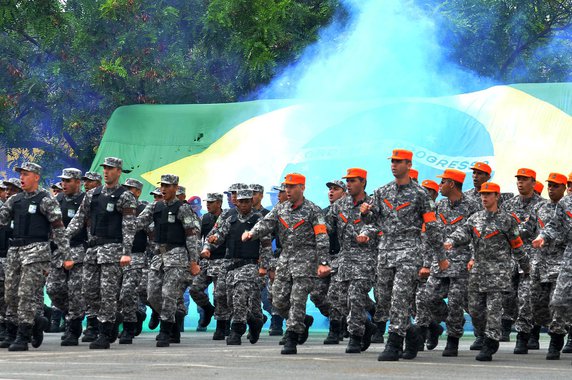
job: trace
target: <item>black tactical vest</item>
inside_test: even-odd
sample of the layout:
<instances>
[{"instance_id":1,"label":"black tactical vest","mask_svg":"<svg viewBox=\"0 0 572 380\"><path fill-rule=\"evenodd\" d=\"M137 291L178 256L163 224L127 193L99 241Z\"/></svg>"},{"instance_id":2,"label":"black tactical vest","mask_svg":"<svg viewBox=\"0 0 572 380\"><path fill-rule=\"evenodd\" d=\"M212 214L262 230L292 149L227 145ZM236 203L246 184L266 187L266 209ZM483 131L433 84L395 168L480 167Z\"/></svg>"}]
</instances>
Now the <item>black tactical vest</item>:
<instances>
[{"instance_id":1,"label":"black tactical vest","mask_svg":"<svg viewBox=\"0 0 572 380\"><path fill-rule=\"evenodd\" d=\"M49 240L50 224L46 216L41 213L40 204L44 198L49 196L46 191L41 191L34 196L29 198L25 198L24 193L14 194L15 199L13 206L14 217L13 218L14 223L13 238L28 240L29 243Z\"/></svg>"},{"instance_id":2,"label":"black tactical vest","mask_svg":"<svg viewBox=\"0 0 572 380\"><path fill-rule=\"evenodd\" d=\"M228 258L243 259L258 259L260 254L260 241L259 239L242 242L242 234L246 231L252 229L260 217L260 214L254 214L250 219L243 223L234 214L230 219L231 226L226 240L227 256Z\"/></svg>"},{"instance_id":3,"label":"black tactical vest","mask_svg":"<svg viewBox=\"0 0 572 380\"><path fill-rule=\"evenodd\" d=\"M3 226L5 227L0 227L0 258L4 258L7 256L7 252L9 247L9 240L12 236L12 229L7 226Z\"/></svg>"},{"instance_id":4,"label":"black tactical vest","mask_svg":"<svg viewBox=\"0 0 572 380\"><path fill-rule=\"evenodd\" d=\"M217 217L210 213L208 213L203 216L201 223L201 235L204 239L212 229L216 223ZM213 260L216 259L220 259L224 258L226 251L225 245L222 245L217 248L211 252L209 259Z\"/></svg>"},{"instance_id":5,"label":"black tactical vest","mask_svg":"<svg viewBox=\"0 0 572 380\"><path fill-rule=\"evenodd\" d=\"M178 246L186 246L186 234L182 222L177 217L178 211L182 204L181 201L178 200L168 207L164 202L159 202L156 204L153 216L155 232L155 242L161 244L168 244Z\"/></svg>"},{"instance_id":6,"label":"black tactical vest","mask_svg":"<svg viewBox=\"0 0 572 380\"><path fill-rule=\"evenodd\" d=\"M146 232L144 230L140 230L135 233L132 250L133 253L144 253L146 250L148 241ZM141 203L136 208L137 215L138 217L145 208L147 204Z\"/></svg>"},{"instance_id":7,"label":"black tactical vest","mask_svg":"<svg viewBox=\"0 0 572 380\"><path fill-rule=\"evenodd\" d=\"M64 194L62 193L58 194L56 198L60 204L60 206L62 213L62 219L65 226L67 227L77 212L86 194L82 192L75 195L69 200L64 196L59 196ZM76 247L85 244L87 240L87 230L84 226L79 233L74 236L70 239L70 247Z\"/></svg>"},{"instance_id":8,"label":"black tactical vest","mask_svg":"<svg viewBox=\"0 0 572 380\"><path fill-rule=\"evenodd\" d=\"M120 187L109 195L103 195L101 186L94 190L93 196L91 201L90 208L91 221L90 232L94 237L112 240L118 243L122 242L122 223L123 215L115 209L120 197L126 190L124 187Z\"/></svg>"}]
</instances>

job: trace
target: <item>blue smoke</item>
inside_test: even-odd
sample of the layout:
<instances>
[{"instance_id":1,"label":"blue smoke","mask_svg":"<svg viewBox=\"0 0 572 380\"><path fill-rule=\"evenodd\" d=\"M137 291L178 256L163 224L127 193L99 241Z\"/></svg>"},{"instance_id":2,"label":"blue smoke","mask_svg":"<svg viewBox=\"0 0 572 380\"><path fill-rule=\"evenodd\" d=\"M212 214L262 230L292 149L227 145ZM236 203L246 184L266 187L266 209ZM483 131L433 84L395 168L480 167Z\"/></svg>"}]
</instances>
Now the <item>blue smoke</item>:
<instances>
[{"instance_id":1,"label":"blue smoke","mask_svg":"<svg viewBox=\"0 0 572 380\"><path fill-rule=\"evenodd\" d=\"M477 90L483 88L483 79L463 70L447 61L446 51L438 42L439 25L410 0L341 0L349 14L349 19L344 22L337 19L320 33L318 42L306 49L301 58L293 65L284 69L270 85L260 91L258 98L291 98L311 100L354 100L387 97L417 97L447 95Z\"/></svg>"}]
</instances>

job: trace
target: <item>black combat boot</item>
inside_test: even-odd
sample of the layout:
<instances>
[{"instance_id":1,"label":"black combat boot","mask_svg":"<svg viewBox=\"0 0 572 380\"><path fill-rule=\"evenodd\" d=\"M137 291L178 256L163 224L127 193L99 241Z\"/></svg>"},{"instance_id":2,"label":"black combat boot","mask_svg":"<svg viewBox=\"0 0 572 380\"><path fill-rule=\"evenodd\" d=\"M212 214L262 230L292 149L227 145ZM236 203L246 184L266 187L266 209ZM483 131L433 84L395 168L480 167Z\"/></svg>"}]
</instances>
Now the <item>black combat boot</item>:
<instances>
[{"instance_id":1,"label":"black combat boot","mask_svg":"<svg viewBox=\"0 0 572 380\"><path fill-rule=\"evenodd\" d=\"M59 309L55 307L52 307L51 320L49 321L49 325L48 332L51 333L55 333L62 332L61 326L62 322L63 312Z\"/></svg>"},{"instance_id":2,"label":"black combat boot","mask_svg":"<svg viewBox=\"0 0 572 380\"><path fill-rule=\"evenodd\" d=\"M212 339L215 340L224 340L225 338L225 334L226 328L229 323L229 321L225 320L217 320L216 323L216 328Z\"/></svg>"},{"instance_id":3,"label":"black combat boot","mask_svg":"<svg viewBox=\"0 0 572 380\"><path fill-rule=\"evenodd\" d=\"M6 324L5 322L1 322L0 325L0 343L3 340L6 335Z\"/></svg>"},{"instance_id":4,"label":"black combat boot","mask_svg":"<svg viewBox=\"0 0 572 380\"><path fill-rule=\"evenodd\" d=\"M284 355L297 354L297 345L299 341L299 334L295 332L287 330L286 335L285 335L287 338L285 343L280 353Z\"/></svg>"},{"instance_id":5,"label":"black combat boot","mask_svg":"<svg viewBox=\"0 0 572 380\"><path fill-rule=\"evenodd\" d=\"M470 349L470 350L475 351L479 351L483 348L484 342L484 336L479 336L481 335L477 336L476 337L475 341L471 344Z\"/></svg>"},{"instance_id":6,"label":"black combat boot","mask_svg":"<svg viewBox=\"0 0 572 380\"><path fill-rule=\"evenodd\" d=\"M156 347L169 347L170 345L170 339L173 327L176 323L165 321L166 320L161 320L160 325L160 332L157 338L156 345Z\"/></svg>"},{"instance_id":7,"label":"black combat boot","mask_svg":"<svg viewBox=\"0 0 572 380\"><path fill-rule=\"evenodd\" d=\"M323 343L324 344L328 345L335 344L339 344L339 336L341 332L341 323L340 321L330 320L329 330L328 334Z\"/></svg>"},{"instance_id":8,"label":"black combat boot","mask_svg":"<svg viewBox=\"0 0 572 380\"><path fill-rule=\"evenodd\" d=\"M288 330L286 330L286 331L279 342L279 345L285 345L285 344L288 339L287 334L288 336Z\"/></svg>"},{"instance_id":9,"label":"black combat boot","mask_svg":"<svg viewBox=\"0 0 572 380\"><path fill-rule=\"evenodd\" d=\"M159 325L161 320L160 318L160 314L154 310L152 308L152 313L150 319L148 323L148 328L151 330L155 330Z\"/></svg>"},{"instance_id":10,"label":"black combat boot","mask_svg":"<svg viewBox=\"0 0 572 380\"><path fill-rule=\"evenodd\" d=\"M517 334L517 338L515 347L513 353L516 354L528 354L528 349L527 344L529 340L531 334L522 332L518 332Z\"/></svg>"},{"instance_id":11,"label":"black combat boot","mask_svg":"<svg viewBox=\"0 0 572 380\"><path fill-rule=\"evenodd\" d=\"M502 327L500 342L510 342L510 337L512 326L513 321L506 319L502 319L501 323Z\"/></svg>"},{"instance_id":12,"label":"black combat boot","mask_svg":"<svg viewBox=\"0 0 572 380\"><path fill-rule=\"evenodd\" d=\"M534 325L530 333L530 337L527 343L527 348L530 350L539 350L540 346L539 342L541 326Z\"/></svg>"},{"instance_id":13,"label":"black combat boot","mask_svg":"<svg viewBox=\"0 0 572 380\"><path fill-rule=\"evenodd\" d=\"M86 328L83 333L82 342L92 342L96 340L98 335L99 327L99 323L96 316L88 316L87 319L87 324Z\"/></svg>"},{"instance_id":14,"label":"black combat boot","mask_svg":"<svg viewBox=\"0 0 572 380\"><path fill-rule=\"evenodd\" d=\"M282 336L283 334L283 323L284 319L279 315L272 315L271 318L271 322L269 331L269 335L272 336Z\"/></svg>"},{"instance_id":15,"label":"black combat boot","mask_svg":"<svg viewBox=\"0 0 572 380\"><path fill-rule=\"evenodd\" d=\"M18 327L17 325L9 322L6 322L6 331L4 339L0 342L0 348L9 348L9 347L15 340L17 335Z\"/></svg>"},{"instance_id":16,"label":"black combat boot","mask_svg":"<svg viewBox=\"0 0 572 380\"><path fill-rule=\"evenodd\" d=\"M376 327L376 331L372 337L371 340L372 343L384 343L384 335L386 327L386 321L381 321L383 322L375 322Z\"/></svg>"},{"instance_id":17,"label":"black combat boot","mask_svg":"<svg viewBox=\"0 0 572 380\"><path fill-rule=\"evenodd\" d=\"M562 353L572 353L572 328L570 328L568 334L567 341L563 349L562 348Z\"/></svg>"},{"instance_id":18,"label":"black combat boot","mask_svg":"<svg viewBox=\"0 0 572 380\"><path fill-rule=\"evenodd\" d=\"M458 351L459 339L458 337L454 337L448 336L447 339L447 343L445 348L442 354L442 356L447 357L457 357L458 355Z\"/></svg>"},{"instance_id":19,"label":"black combat boot","mask_svg":"<svg viewBox=\"0 0 572 380\"><path fill-rule=\"evenodd\" d=\"M231 330L229 335L226 339L226 344L229 345L241 345L241 338L244 333L245 333L246 329L246 323L234 322L234 320L231 324Z\"/></svg>"},{"instance_id":20,"label":"black combat boot","mask_svg":"<svg viewBox=\"0 0 572 380\"><path fill-rule=\"evenodd\" d=\"M119 338L119 344L132 344L134 339L137 322L123 322L123 330Z\"/></svg>"},{"instance_id":21,"label":"black combat boot","mask_svg":"<svg viewBox=\"0 0 572 380\"><path fill-rule=\"evenodd\" d=\"M494 354L498 350L499 344L499 342L490 338L486 337L485 339L484 337L483 347L475 359L478 361L491 361Z\"/></svg>"},{"instance_id":22,"label":"black combat boot","mask_svg":"<svg viewBox=\"0 0 572 380\"><path fill-rule=\"evenodd\" d=\"M351 334L350 333L350 338L347 346L345 352L348 353L361 353L361 351L362 337L357 335Z\"/></svg>"},{"instance_id":23,"label":"black combat boot","mask_svg":"<svg viewBox=\"0 0 572 380\"><path fill-rule=\"evenodd\" d=\"M210 323L214 314L215 309L213 305L209 302L206 306L202 306L203 311L203 315L200 321L199 326L199 327L206 328Z\"/></svg>"},{"instance_id":24,"label":"black combat boot","mask_svg":"<svg viewBox=\"0 0 572 380\"><path fill-rule=\"evenodd\" d=\"M248 338L251 344L255 344L259 339L262 328L264 324L263 320L256 318L248 319L249 334ZM232 334L232 329L231 332Z\"/></svg>"},{"instance_id":25,"label":"black combat boot","mask_svg":"<svg viewBox=\"0 0 572 380\"><path fill-rule=\"evenodd\" d=\"M137 310L136 312L137 322L136 321L134 336L138 336L141 334L143 326L143 324L146 318L146 314L145 312L141 310Z\"/></svg>"},{"instance_id":26,"label":"black combat boot","mask_svg":"<svg viewBox=\"0 0 572 380\"><path fill-rule=\"evenodd\" d=\"M119 313L116 313L116 316L115 321L112 325L111 334L109 335L110 343L114 343L117 339L119 335L119 328L121 324L123 321L123 315Z\"/></svg>"},{"instance_id":27,"label":"black combat boot","mask_svg":"<svg viewBox=\"0 0 572 380\"><path fill-rule=\"evenodd\" d=\"M546 360L560 360L560 353L564 345L564 340L565 334L559 334L549 333L550 337L551 337L547 355L546 356Z\"/></svg>"},{"instance_id":28,"label":"black combat boot","mask_svg":"<svg viewBox=\"0 0 572 380\"><path fill-rule=\"evenodd\" d=\"M28 351L28 343L30 343L32 331L32 324L19 324L16 338L13 343L9 346L8 351Z\"/></svg>"},{"instance_id":29,"label":"black combat boot","mask_svg":"<svg viewBox=\"0 0 572 380\"><path fill-rule=\"evenodd\" d=\"M82 322L83 318L82 317L76 318L69 321L67 325L67 330L65 335L65 339L61 341L61 346L77 346L80 337L82 332Z\"/></svg>"},{"instance_id":30,"label":"black combat boot","mask_svg":"<svg viewBox=\"0 0 572 380\"><path fill-rule=\"evenodd\" d=\"M417 326L419 338L418 341L418 352L423 352L425 349L425 345L427 338L429 334L429 327L427 326Z\"/></svg>"},{"instance_id":31,"label":"black combat boot","mask_svg":"<svg viewBox=\"0 0 572 380\"><path fill-rule=\"evenodd\" d=\"M311 316L306 314L305 318L304 319L305 330L302 334L298 334L298 344L302 345L306 342L309 336L309 330L312 325L315 319Z\"/></svg>"},{"instance_id":32,"label":"black combat boot","mask_svg":"<svg viewBox=\"0 0 572 380\"><path fill-rule=\"evenodd\" d=\"M181 335L181 331L184 330L184 323L185 315L186 315L183 311L179 310L177 310L175 314L175 322L172 330L170 339L170 343L179 344L180 342Z\"/></svg>"},{"instance_id":33,"label":"black combat boot","mask_svg":"<svg viewBox=\"0 0 572 380\"><path fill-rule=\"evenodd\" d=\"M400 351L402 350L403 342L404 338L393 332L388 333L388 339L386 343L384 351L378 355L378 361L398 361L400 357Z\"/></svg>"},{"instance_id":34,"label":"black combat boot","mask_svg":"<svg viewBox=\"0 0 572 380\"><path fill-rule=\"evenodd\" d=\"M340 341L343 341L344 338L349 338L349 333L346 319L344 318L342 321L342 334L340 334Z\"/></svg>"},{"instance_id":35,"label":"black combat boot","mask_svg":"<svg viewBox=\"0 0 572 380\"><path fill-rule=\"evenodd\" d=\"M427 343L426 345L428 350L433 350L436 346L437 348L439 338L442 334L444 330L442 326L438 323L433 321L429 323L428 330Z\"/></svg>"},{"instance_id":36,"label":"black combat boot","mask_svg":"<svg viewBox=\"0 0 572 380\"><path fill-rule=\"evenodd\" d=\"M405 340L405 348L401 357L408 360L414 359L417 355L418 352L419 340L423 338L420 335L416 326L410 326L407 330Z\"/></svg>"},{"instance_id":37,"label":"black combat boot","mask_svg":"<svg viewBox=\"0 0 572 380\"><path fill-rule=\"evenodd\" d=\"M32 330L31 341L32 347L36 348L40 347L43 341L45 328L49 325L49 320L42 315L36 315L33 326Z\"/></svg>"},{"instance_id":38,"label":"black combat boot","mask_svg":"<svg viewBox=\"0 0 572 380\"><path fill-rule=\"evenodd\" d=\"M375 324L368 319L366 319L366 322L364 334L362 338L361 347L361 351L366 351L369 347L371 344L371 339L372 337L375 333L377 329Z\"/></svg>"},{"instance_id":39,"label":"black combat boot","mask_svg":"<svg viewBox=\"0 0 572 380\"><path fill-rule=\"evenodd\" d=\"M96 340L90 343L89 348L92 349L110 349L111 336L113 333L114 326L114 322L104 322L98 324L98 328L99 332Z\"/></svg>"}]
</instances>

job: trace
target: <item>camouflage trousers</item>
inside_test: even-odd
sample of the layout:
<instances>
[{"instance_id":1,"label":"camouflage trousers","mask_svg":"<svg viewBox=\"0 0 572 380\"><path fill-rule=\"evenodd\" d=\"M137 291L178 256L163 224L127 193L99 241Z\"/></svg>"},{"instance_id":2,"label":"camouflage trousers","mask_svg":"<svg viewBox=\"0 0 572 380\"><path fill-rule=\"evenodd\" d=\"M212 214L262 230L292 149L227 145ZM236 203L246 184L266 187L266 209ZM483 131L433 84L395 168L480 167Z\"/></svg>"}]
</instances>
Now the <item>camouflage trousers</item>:
<instances>
[{"instance_id":1,"label":"camouflage trousers","mask_svg":"<svg viewBox=\"0 0 572 380\"><path fill-rule=\"evenodd\" d=\"M60 267L59 268L52 266L47 279L46 291L52 302L52 305L59 309L66 314L66 320L81 318L84 316L85 308L82 292L83 270L83 263L76 263L71 270L66 270Z\"/></svg>"},{"instance_id":2,"label":"camouflage trousers","mask_svg":"<svg viewBox=\"0 0 572 380\"><path fill-rule=\"evenodd\" d=\"M214 316L215 320L230 320L232 315L232 310L229 305L228 294L228 290L227 277L228 271L225 269L221 269L216 279L216 283L214 287L213 293L215 310Z\"/></svg>"},{"instance_id":3,"label":"camouflage trousers","mask_svg":"<svg viewBox=\"0 0 572 380\"><path fill-rule=\"evenodd\" d=\"M169 322L175 322L175 314L177 310L181 308L180 305L182 303L187 269L183 267L166 267L162 266L158 269L150 268L148 275L148 286L147 291L149 304L154 310L160 314L162 320Z\"/></svg>"},{"instance_id":4,"label":"camouflage trousers","mask_svg":"<svg viewBox=\"0 0 572 380\"><path fill-rule=\"evenodd\" d=\"M372 287L372 281L363 279L356 279L349 281L337 281L335 280L331 282L328 294L331 304L330 315L330 319L339 321L345 316L347 320L348 330L350 334L358 336L363 336L365 331L365 326L367 319L367 311L370 306L371 301L368 294Z\"/></svg>"},{"instance_id":5,"label":"camouflage trousers","mask_svg":"<svg viewBox=\"0 0 572 380\"><path fill-rule=\"evenodd\" d=\"M110 263L96 264L92 262L84 262L83 279L83 294L86 306L86 314L89 316L97 316L99 322L115 322L118 309L118 301L120 290L122 269L118 263Z\"/></svg>"},{"instance_id":6,"label":"camouflage trousers","mask_svg":"<svg viewBox=\"0 0 572 380\"><path fill-rule=\"evenodd\" d=\"M389 268L382 267L378 267L377 274L377 289L378 295L377 302L390 302L389 315L390 324L388 330L401 336L405 336L407 330L410 325L410 317L415 298L418 280L418 270L417 266L409 265L405 265L397 267ZM375 321L382 321L385 319L379 319Z\"/></svg>"},{"instance_id":7,"label":"camouflage trousers","mask_svg":"<svg viewBox=\"0 0 572 380\"><path fill-rule=\"evenodd\" d=\"M143 268L130 268L130 266L122 267L122 275L119 299L119 312L122 314L124 322L137 322L137 317L136 313L139 307L139 301L140 299L138 289L141 283L143 274Z\"/></svg>"},{"instance_id":8,"label":"camouflage trousers","mask_svg":"<svg viewBox=\"0 0 572 380\"><path fill-rule=\"evenodd\" d=\"M505 293L505 296L503 300L503 314L502 319L505 319L515 321L515 328L517 332L529 333L533 326L533 318L531 302L531 287L532 283L530 275L520 274L515 270L511 278L512 289L509 293Z\"/></svg>"},{"instance_id":9,"label":"camouflage trousers","mask_svg":"<svg viewBox=\"0 0 572 380\"><path fill-rule=\"evenodd\" d=\"M566 317L561 308L550 306L550 301L555 290L556 282L545 282L543 283L534 281L532 287L532 295L531 300L535 325L548 327L549 333L562 334L567 334L566 321Z\"/></svg>"},{"instance_id":10,"label":"camouflage trousers","mask_svg":"<svg viewBox=\"0 0 572 380\"><path fill-rule=\"evenodd\" d=\"M373 316L373 322L387 322L389 319L389 313L391 305L391 295L384 294L384 289L379 286L378 276L376 276L373 291L375 303L375 313Z\"/></svg>"},{"instance_id":11,"label":"camouflage trousers","mask_svg":"<svg viewBox=\"0 0 572 380\"><path fill-rule=\"evenodd\" d=\"M251 279L246 279L244 275L246 268L239 268L228 272L226 278L227 297L229 309L231 310L233 322L245 323L250 319L263 319L260 296L260 280L257 271L256 265L248 265L244 267L253 266ZM238 276L238 271L243 272Z\"/></svg>"},{"instance_id":12,"label":"camouflage trousers","mask_svg":"<svg viewBox=\"0 0 572 380\"><path fill-rule=\"evenodd\" d=\"M474 328L477 333L475 333L476 336L481 334L496 341L500 341L502 326L501 322L503 310L502 303L506 296L506 292L497 291L493 292L478 292L478 286L469 279L468 302L468 306Z\"/></svg>"},{"instance_id":13,"label":"camouflage trousers","mask_svg":"<svg viewBox=\"0 0 572 380\"><path fill-rule=\"evenodd\" d=\"M310 299L323 316L329 317L330 313L330 303L328 297L328 291L330 284L331 276L323 278L314 278L314 285L310 292Z\"/></svg>"},{"instance_id":14,"label":"camouflage trousers","mask_svg":"<svg viewBox=\"0 0 572 380\"><path fill-rule=\"evenodd\" d=\"M140 300L140 303L145 304L147 303L147 294L148 274L149 270L147 267L143 267L141 271L141 279L138 286L136 290Z\"/></svg>"},{"instance_id":15,"label":"camouflage trousers","mask_svg":"<svg viewBox=\"0 0 572 380\"><path fill-rule=\"evenodd\" d=\"M551 307L556 311L565 316L568 324L572 324L572 262L568 258L562 265L557 279L556 284L551 301Z\"/></svg>"},{"instance_id":16,"label":"camouflage trousers","mask_svg":"<svg viewBox=\"0 0 572 380\"><path fill-rule=\"evenodd\" d=\"M0 260L0 323L4 323L5 319L6 310L5 295L5 273L4 269L6 260L6 258L1 257Z\"/></svg>"},{"instance_id":17,"label":"camouflage trousers","mask_svg":"<svg viewBox=\"0 0 572 380\"><path fill-rule=\"evenodd\" d=\"M416 324L420 326L429 326L430 322L433 321L439 323L445 320L447 328L447 334L452 337L459 338L463 336L465 319L463 314L468 308L468 278L464 277L436 277L431 275L428 279L424 290L419 294L418 311L416 319ZM448 303L445 303L444 298L448 298Z\"/></svg>"},{"instance_id":18,"label":"camouflage trousers","mask_svg":"<svg viewBox=\"0 0 572 380\"><path fill-rule=\"evenodd\" d=\"M287 330L297 333L303 333L305 329L304 321L306 313L306 304L308 297L316 283L315 278L303 277L294 277L287 273L283 275L278 271L272 286L272 295L273 305L278 314L287 320L286 324Z\"/></svg>"},{"instance_id":19,"label":"camouflage trousers","mask_svg":"<svg viewBox=\"0 0 572 380\"><path fill-rule=\"evenodd\" d=\"M30 250L30 245L23 247L13 247L9 248L6 260L5 271L5 288L6 320L12 323L17 324L23 323L28 324L33 324L35 315L39 309L43 309L43 289L45 282L45 277L49 269L49 262L27 262L27 254ZM37 249L44 249L40 245ZM42 294L41 298L38 296Z\"/></svg>"}]
</instances>

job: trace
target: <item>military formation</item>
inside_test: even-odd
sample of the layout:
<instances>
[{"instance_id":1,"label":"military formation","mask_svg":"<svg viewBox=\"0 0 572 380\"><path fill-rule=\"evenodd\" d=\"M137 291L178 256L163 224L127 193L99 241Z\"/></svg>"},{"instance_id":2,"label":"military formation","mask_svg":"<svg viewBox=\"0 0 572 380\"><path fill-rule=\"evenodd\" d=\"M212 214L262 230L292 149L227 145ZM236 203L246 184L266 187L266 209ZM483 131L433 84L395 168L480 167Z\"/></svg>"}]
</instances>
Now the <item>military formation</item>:
<instances>
[{"instance_id":1,"label":"military formation","mask_svg":"<svg viewBox=\"0 0 572 380\"><path fill-rule=\"evenodd\" d=\"M226 191L229 209L223 209L223 193L207 193L205 216L198 213L200 197L187 198L176 174L162 174L151 203L139 201L144 183L131 177L120 183L124 161L108 156L101 165L103 174L64 168L51 193L40 186L42 167L29 161L15 168L20 177L3 180L0 187L0 347L14 352L41 346L44 332L57 330L63 317L62 347L89 343L89 349L109 349L114 342L133 345L150 310L149 329L160 329L155 341L158 348L180 343L188 305L184 297L186 290L200 311L199 329L205 329L214 317L217 326L211 339L225 341L226 345L242 345L244 336L252 345L258 341L269 314L271 336L280 336L281 354L292 355L307 341L314 318L307 313L308 298L329 321L329 332L323 344L338 345L347 337L346 354L360 354L373 344L385 343L378 361L412 360L421 350L435 350L443 333L447 335L442 356L458 357L460 341L469 317L476 337L469 349L477 351L477 361L491 361L501 342L510 341L511 330L516 330L514 354L525 354L540 347L539 338L542 328L551 335L546 360L555 360L572 349L572 176L554 172L546 178L548 199L542 198L543 181L529 167L515 170L518 195L502 192L499 185L490 181L493 170L485 161L471 165L473 188L464 191L467 173L451 168L439 175L440 183L427 178L419 183L411 151L395 148L389 158L393 181L367 193L367 170L350 167L342 177L326 183L330 205L323 210L304 196L306 177L292 172L270 192L274 197L271 211L261 206L265 188L258 184L234 183ZM51 302L51 308L44 305L44 289ZM207 290L212 285L212 301Z\"/></svg>"}]
</instances>

